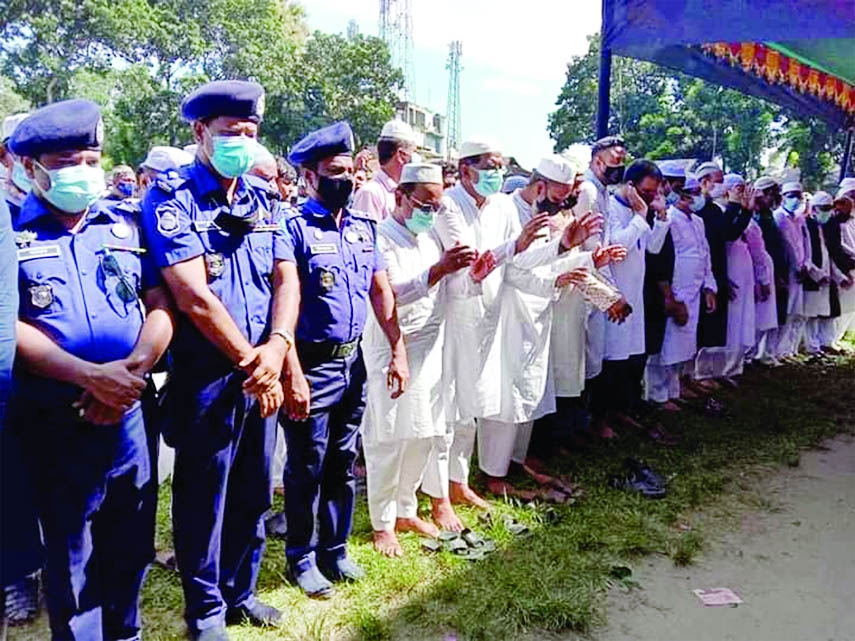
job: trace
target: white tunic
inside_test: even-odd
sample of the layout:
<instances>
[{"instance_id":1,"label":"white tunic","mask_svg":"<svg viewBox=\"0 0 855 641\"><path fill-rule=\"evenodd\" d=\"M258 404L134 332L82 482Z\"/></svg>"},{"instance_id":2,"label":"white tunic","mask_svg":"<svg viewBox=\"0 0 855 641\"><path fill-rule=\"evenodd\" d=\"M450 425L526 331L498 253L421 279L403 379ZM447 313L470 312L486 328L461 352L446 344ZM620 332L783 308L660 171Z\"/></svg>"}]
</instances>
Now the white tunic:
<instances>
[{"instance_id":1,"label":"white tunic","mask_svg":"<svg viewBox=\"0 0 855 641\"><path fill-rule=\"evenodd\" d=\"M444 366L451 377L451 398L448 408L448 421L461 421L473 418L499 416L502 411L501 345L502 319L499 302L507 264L512 261L523 270L553 261L558 254L558 241L553 241L515 255L515 244L521 230L517 209L509 195L496 194L488 198L480 208L459 182L443 194L443 208L437 216L436 229L445 250L459 243L476 249L481 253L491 249L499 266L476 287L466 269L447 277L448 305ZM473 286L479 294L473 296Z\"/></svg>"},{"instance_id":2,"label":"white tunic","mask_svg":"<svg viewBox=\"0 0 855 641\"><path fill-rule=\"evenodd\" d=\"M607 323L605 329L605 360L624 360L633 355L645 353L644 289L646 252L658 254L662 249L670 223L656 218L652 230L644 218L636 214L629 205L616 196L612 196L606 225L609 242L627 247L627 255L624 260L611 266L611 271L616 285L631 306L633 311L623 324Z\"/></svg>"},{"instance_id":3,"label":"white tunic","mask_svg":"<svg viewBox=\"0 0 855 641\"><path fill-rule=\"evenodd\" d=\"M774 263L772 257L766 250L761 228L756 221L752 219L745 231L744 235L752 260L754 271L754 284L768 286L770 294L766 301L755 300L755 332L764 332L778 327L776 293L774 278Z\"/></svg>"},{"instance_id":4,"label":"white tunic","mask_svg":"<svg viewBox=\"0 0 855 641\"><path fill-rule=\"evenodd\" d=\"M675 258L671 289L674 299L685 304L688 311L688 322L682 327L677 325L671 317L667 317L663 343L660 355L660 364L665 366L681 363L693 359L697 352L697 330L703 288L717 292L716 282L712 273L710 252L703 219L693 214L687 214L671 206L668 213L671 235L674 246Z\"/></svg>"},{"instance_id":5,"label":"white tunic","mask_svg":"<svg viewBox=\"0 0 855 641\"><path fill-rule=\"evenodd\" d=\"M730 350L741 351L754 345L756 341L755 291L754 266L747 242L743 236L734 241L727 242L726 246L727 262L727 276L731 284L736 286L732 288L733 297L728 303L726 348Z\"/></svg>"},{"instance_id":6,"label":"white tunic","mask_svg":"<svg viewBox=\"0 0 855 641\"><path fill-rule=\"evenodd\" d=\"M840 226L842 248L852 257L855 258L855 217L851 217ZM839 293L841 309L841 314L855 313L855 285L847 289L840 288ZM851 272L848 277L855 277L855 272Z\"/></svg>"},{"instance_id":7,"label":"white tunic","mask_svg":"<svg viewBox=\"0 0 855 641\"><path fill-rule=\"evenodd\" d=\"M378 223L391 215L395 208L395 193L398 183L381 168L375 176L364 184L353 196L352 209L370 214Z\"/></svg>"},{"instance_id":8,"label":"white tunic","mask_svg":"<svg viewBox=\"0 0 855 641\"><path fill-rule=\"evenodd\" d=\"M797 277L805 265L805 243L806 231L804 221L802 217L788 212L781 207L774 212L774 218L782 234L790 268L790 278L788 286L788 299L787 312L788 316L802 316L804 312L804 293L802 285Z\"/></svg>"},{"instance_id":9,"label":"white tunic","mask_svg":"<svg viewBox=\"0 0 855 641\"><path fill-rule=\"evenodd\" d=\"M391 352L388 341L373 313L369 314L362 345L367 373L367 401L362 435L367 441L380 442L441 436L446 433L445 406L446 396L442 374L442 352L446 310L443 280L429 288L428 271L440 259L442 252L438 237L432 232L415 235L390 216L380 223L377 230L377 245L382 253L395 295L399 326L404 337L410 372L410 382L406 393L393 401L387 388L386 379Z\"/></svg>"}]
</instances>

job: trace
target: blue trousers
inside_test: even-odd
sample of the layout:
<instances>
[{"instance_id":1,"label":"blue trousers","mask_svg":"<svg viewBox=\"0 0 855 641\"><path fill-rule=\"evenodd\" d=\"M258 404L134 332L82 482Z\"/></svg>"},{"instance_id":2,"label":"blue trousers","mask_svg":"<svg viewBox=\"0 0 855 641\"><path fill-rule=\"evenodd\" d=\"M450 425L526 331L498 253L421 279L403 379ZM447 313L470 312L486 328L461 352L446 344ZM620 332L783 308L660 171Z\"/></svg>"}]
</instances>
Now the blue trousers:
<instances>
[{"instance_id":1,"label":"blue trousers","mask_svg":"<svg viewBox=\"0 0 855 641\"><path fill-rule=\"evenodd\" d=\"M142 490L152 474L140 403L127 412L119 425L105 427L82 423L68 404L44 408L31 399L19 405L17 397L13 414L14 425L31 468L46 548L46 594L52 637L56 641L112 641L138 638L140 629L139 594L152 549L150 517L154 514Z\"/></svg>"},{"instance_id":2,"label":"blue trousers","mask_svg":"<svg viewBox=\"0 0 855 641\"><path fill-rule=\"evenodd\" d=\"M365 368L360 350L346 358L314 363L308 360L302 364L311 390L311 411L307 422L292 422L283 411L280 418L284 426L287 454L284 476L285 510L287 524L286 557L291 566L315 557L323 561L345 556L347 539L351 531L355 496L354 462L357 456L357 435L365 405Z\"/></svg>"},{"instance_id":3,"label":"blue trousers","mask_svg":"<svg viewBox=\"0 0 855 641\"><path fill-rule=\"evenodd\" d=\"M262 420L256 399L244 395L241 386L245 376L232 372L201 387L193 378L177 372L171 379L166 403L170 411L164 425L165 441L177 449L173 484L173 525L176 559L181 574L186 604L185 617L192 632L223 625L227 610L251 603L265 545L263 515L271 506L270 462L275 446L276 416Z\"/></svg>"}]
</instances>

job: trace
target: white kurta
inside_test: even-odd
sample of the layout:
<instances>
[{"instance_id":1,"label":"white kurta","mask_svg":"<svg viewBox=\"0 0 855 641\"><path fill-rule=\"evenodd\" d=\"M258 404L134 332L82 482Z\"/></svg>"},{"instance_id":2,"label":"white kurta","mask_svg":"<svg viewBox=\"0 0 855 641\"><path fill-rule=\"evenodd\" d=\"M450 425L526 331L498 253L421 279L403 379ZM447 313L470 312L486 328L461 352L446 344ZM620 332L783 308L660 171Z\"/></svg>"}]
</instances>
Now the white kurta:
<instances>
[{"instance_id":1,"label":"white kurta","mask_svg":"<svg viewBox=\"0 0 855 641\"><path fill-rule=\"evenodd\" d=\"M398 183L381 168L375 176L364 184L354 195L351 208L355 210L365 212L371 215L378 223L391 215L395 208L395 191Z\"/></svg>"},{"instance_id":2,"label":"white kurta","mask_svg":"<svg viewBox=\"0 0 855 641\"><path fill-rule=\"evenodd\" d=\"M660 356L660 364L666 366L684 362L693 359L697 352L697 330L700 312L702 291L706 288L716 293L717 285L712 273L710 252L703 219L696 215L685 213L673 207L669 211L670 230L675 252L674 271L672 281L672 294L675 300L685 304L688 311L688 321L684 326L678 326L671 317L667 318L664 338Z\"/></svg>"},{"instance_id":3,"label":"white kurta","mask_svg":"<svg viewBox=\"0 0 855 641\"><path fill-rule=\"evenodd\" d=\"M754 281L756 285L764 285L768 287L770 294L766 301L755 300L755 331L759 333L774 329L778 327L776 289L774 279L774 265L772 257L766 250L761 228L756 221L752 220L749 224L744 234L752 260L754 271Z\"/></svg>"},{"instance_id":4,"label":"white kurta","mask_svg":"<svg viewBox=\"0 0 855 641\"><path fill-rule=\"evenodd\" d=\"M741 237L736 240L728 242L726 247L727 261L727 276L731 284L736 286L732 288L733 298L728 302L727 334L726 348L730 351L742 353L756 343L755 290L754 267L748 245L745 239Z\"/></svg>"},{"instance_id":5,"label":"white kurta","mask_svg":"<svg viewBox=\"0 0 855 641\"><path fill-rule=\"evenodd\" d=\"M803 316L804 302L803 288L797 277L805 265L805 238L806 232L803 218L787 212L782 207L774 212L774 217L783 237L790 267L790 279L788 289L788 303L787 310L788 316Z\"/></svg>"},{"instance_id":6,"label":"white kurta","mask_svg":"<svg viewBox=\"0 0 855 641\"><path fill-rule=\"evenodd\" d=\"M634 355L645 353L644 285L646 264L646 252L657 254L661 251L668 232L669 222L655 219L652 230L645 218L636 214L631 207L616 196L612 196L606 225L609 242L627 247L627 255L624 260L611 266L615 284L631 306L633 311L623 324L608 323L605 328L605 360L625 360Z\"/></svg>"},{"instance_id":7,"label":"white kurta","mask_svg":"<svg viewBox=\"0 0 855 641\"><path fill-rule=\"evenodd\" d=\"M850 217L850 219L841 224L840 228L841 236L841 244L843 248L851 257L855 258L855 217ZM847 289L840 288L839 293L841 309L841 315L855 314L855 285ZM855 278L855 270L848 275Z\"/></svg>"}]
</instances>

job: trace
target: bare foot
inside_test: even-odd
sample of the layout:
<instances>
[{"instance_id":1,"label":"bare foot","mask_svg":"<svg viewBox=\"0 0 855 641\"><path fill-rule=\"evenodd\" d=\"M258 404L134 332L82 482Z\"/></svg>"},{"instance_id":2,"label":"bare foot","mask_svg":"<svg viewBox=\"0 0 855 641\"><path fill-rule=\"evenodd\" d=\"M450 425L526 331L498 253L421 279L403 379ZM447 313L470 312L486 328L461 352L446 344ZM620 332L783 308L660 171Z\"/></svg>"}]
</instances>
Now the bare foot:
<instances>
[{"instance_id":1,"label":"bare foot","mask_svg":"<svg viewBox=\"0 0 855 641\"><path fill-rule=\"evenodd\" d=\"M603 424L597 432L597 435L600 439L608 441L618 438L617 433L607 424Z\"/></svg>"},{"instance_id":2,"label":"bare foot","mask_svg":"<svg viewBox=\"0 0 855 641\"><path fill-rule=\"evenodd\" d=\"M489 503L478 495L466 484L451 481L449 484L450 503L469 505L483 509L489 509Z\"/></svg>"},{"instance_id":3,"label":"bare foot","mask_svg":"<svg viewBox=\"0 0 855 641\"><path fill-rule=\"evenodd\" d=\"M434 525L417 517L411 518L398 518L396 521L395 530L398 532L415 532L433 538L439 537L439 529Z\"/></svg>"},{"instance_id":4,"label":"bare foot","mask_svg":"<svg viewBox=\"0 0 855 641\"><path fill-rule=\"evenodd\" d=\"M432 510L432 517L435 523L443 530L454 532L460 532L464 529L464 525L455 512L452 506L451 501L447 498L439 499L431 498Z\"/></svg>"},{"instance_id":5,"label":"bare foot","mask_svg":"<svg viewBox=\"0 0 855 641\"><path fill-rule=\"evenodd\" d=\"M538 496L538 493L534 491L522 490L517 488L502 478L492 477L488 476L486 481L488 491L495 496L500 496L517 497L526 500L532 500Z\"/></svg>"},{"instance_id":6,"label":"bare foot","mask_svg":"<svg viewBox=\"0 0 855 641\"><path fill-rule=\"evenodd\" d=\"M401 557L404 553L402 548L394 531L373 531L373 544L376 551L388 557Z\"/></svg>"},{"instance_id":7,"label":"bare foot","mask_svg":"<svg viewBox=\"0 0 855 641\"><path fill-rule=\"evenodd\" d=\"M659 409L665 412L673 413L682 411L682 409L679 405L674 402L670 400L660 405L659 404Z\"/></svg>"}]
</instances>

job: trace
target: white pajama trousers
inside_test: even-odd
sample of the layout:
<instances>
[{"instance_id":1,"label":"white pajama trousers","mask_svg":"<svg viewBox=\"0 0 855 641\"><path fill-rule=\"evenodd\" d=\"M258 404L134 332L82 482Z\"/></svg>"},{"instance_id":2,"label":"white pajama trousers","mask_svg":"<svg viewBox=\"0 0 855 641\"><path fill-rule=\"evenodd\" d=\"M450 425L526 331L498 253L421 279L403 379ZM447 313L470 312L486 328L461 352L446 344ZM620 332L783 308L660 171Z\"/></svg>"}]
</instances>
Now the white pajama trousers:
<instances>
[{"instance_id":1,"label":"white pajama trousers","mask_svg":"<svg viewBox=\"0 0 855 641\"><path fill-rule=\"evenodd\" d=\"M501 478L507 476L511 461L524 464L532 433L533 421L518 423L511 423L489 419L478 419L478 449L479 467L483 472L492 477Z\"/></svg>"},{"instance_id":2,"label":"white pajama trousers","mask_svg":"<svg viewBox=\"0 0 855 641\"><path fill-rule=\"evenodd\" d=\"M659 356L657 355L649 358L645 371L645 400L661 403L680 398L681 389L680 378L687 369L692 370L693 360L669 365L659 365Z\"/></svg>"},{"instance_id":3,"label":"white pajama trousers","mask_svg":"<svg viewBox=\"0 0 855 641\"><path fill-rule=\"evenodd\" d=\"M417 516L418 502L416 492L427 476L431 476L431 483L443 476L441 472L432 469L430 475L426 474L432 460L436 460L435 450L441 452L445 449L446 437L429 437L412 439L385 441L363 441L363 446L366 465L367 497L372 528L376 531L392 531L397 518L413 518Z\"/></svg>"},{"instance_id":4,"label":"white pajama trousers","mask_svg":"<svg viewBox=\"0 0 855 641\"><path fill-rule=\"evenodd\" d=\"M855 312L849 312L841 315L835 322L835 341L839 341L843 339L848 331L855 332Z\"/></svg>"},{"instance_id":5,"label":"white pajama trousers","mask_svg":"<svg viewBox=\"0 0 855 641\"><path fill-rule=\"evenodd\" d=\"M790 315L785 325L777 330L777 338L774 355L778 358L797 354L804 336L807 319L800 315Z\"/></svg>"}]
</instances>

